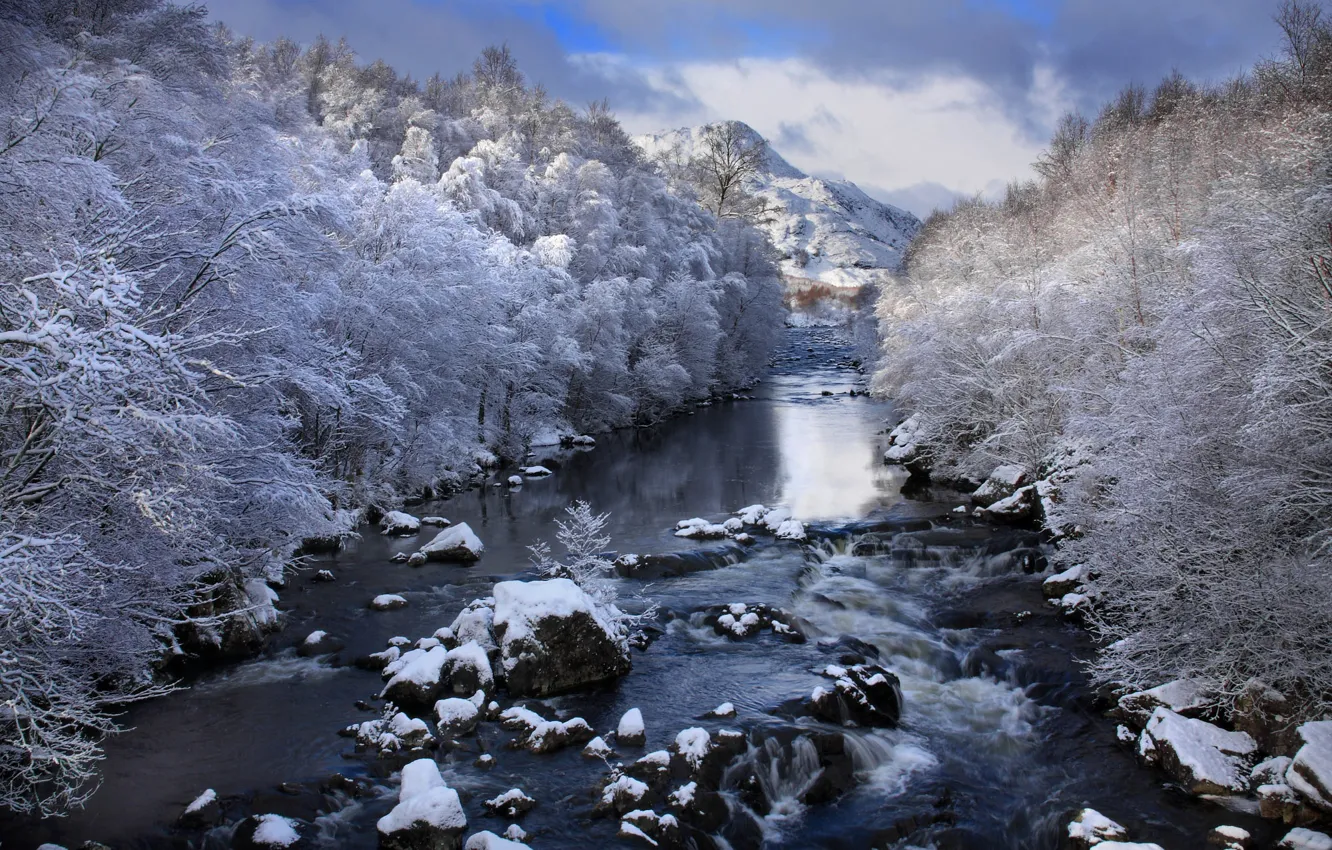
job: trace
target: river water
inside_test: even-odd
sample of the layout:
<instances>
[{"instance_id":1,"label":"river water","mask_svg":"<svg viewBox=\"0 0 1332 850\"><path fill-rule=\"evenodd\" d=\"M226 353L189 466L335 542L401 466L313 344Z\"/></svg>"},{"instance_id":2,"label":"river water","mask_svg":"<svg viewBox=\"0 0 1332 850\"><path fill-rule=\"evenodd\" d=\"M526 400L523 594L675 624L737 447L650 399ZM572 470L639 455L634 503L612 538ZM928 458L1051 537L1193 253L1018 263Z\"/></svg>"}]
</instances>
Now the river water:
<instances>
[{"instance_id":1,"label":"river water","mask_svg":"<svg viewBox=\"0 0 1332 850\"><path fill-rule=\"evenodd\" d=\"M620 582L621 597L651 599L671 616L661 637L633 657L633 671L612 688L549 700L548 708L582 716L602 734L631 706L643 710L650 751L665 747L683 727L758 729L784 741L817 725L783 719L772 710L828 681L815 672L836 659L851 638L866 644L901 678L905 706L900 729L847 731L856 759L858 786L833 804L805 807L796 802L811 769L800 745L755 747L746 758L762 768L768 813L752 816L736 796L724 841L734 847L1059 847L1070 812L1088 804L1129 827L1132 838L1174 848L1201 847L1211 826L1229 822L1269 836L1265 824L1186 797L1136 765L1084 683L1076 660L1090 651L1085 636L1042 605L1039 576L1026 572L1047 553L1031 534L965 525L950 512L960 501L946 492L903 498L904 474L879 462L891 406L849 392L865 382L848 361L854 356L834 329L791 329L771 375L748 400L718 402L652 429L600 435L595 449L538 452L556 473L516 489L489 486L410 510L469 523L487 545L484 557L472 568L432 564L418 570L388 559L429 539L385 539L368 527L358 541L293 578L281 595L288 623L265 658L202 675L186 691L133 708L124 719L134 729L108 742L103 785L84 811L64 820L5 825L5 848L100 840L115 848L228 847L229 831L181 832L171 824L204 788L215 788L231 818L271 811L313 822L322 847L374 848L375 821L394 804L392 768L336 734L341 727L375 717L354 704L377 696L381 678L344 662L383 648L391 636L429 636L502 577L527 577L527 545L554 536L554 519L576 498L610 513L609 532L619 553L682 553L674 569ZM446 780L462 794L471 830L502 831L509 822L484 815L481 801L518 786L540 802L521 822L534 848L647 845L616 837L617 821L591 817L606 767L573 748L543 756L497 747L495 768L473 768L475 755L503 740L497 726L486 724L464 749L438 755ZM788 506L821 541L808 547L765 538L748 550L682 540L671 533L676 520L697 516L718 520L751 503ZM768 603L796 614L809 641L795 646L765 635L736 643L717 637L690 614L712 604ZM294 649L315 628L347 642L336 657L300 659ZM332 773L365 779L377 790L356 799L324 788ZM370 612L366 602L379 593L401 593L410 605L394 612ZM699 720L701 714L727 700L739 710L733 720ZM318 567L335 572L335 583L313 582Z\"/></svg>"}]
</instances>

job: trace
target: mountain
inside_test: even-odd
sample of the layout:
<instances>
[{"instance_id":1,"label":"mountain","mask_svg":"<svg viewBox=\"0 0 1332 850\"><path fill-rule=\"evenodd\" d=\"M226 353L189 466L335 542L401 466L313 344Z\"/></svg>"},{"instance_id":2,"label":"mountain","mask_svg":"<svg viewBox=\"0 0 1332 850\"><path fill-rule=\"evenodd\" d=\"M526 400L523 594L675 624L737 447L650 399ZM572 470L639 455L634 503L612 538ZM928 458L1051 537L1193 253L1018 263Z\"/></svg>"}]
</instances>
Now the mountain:
<instances>
[{"instance_id":1,"label":"mountain","mask_svg":"<svg viewBox=\"0 0 1332 850\"><path fill-rule=\"evenodd\" d=\"M746 190L762 198L765 212L759 223L770 235L781 256L781 269L789 290L821 284L843 290L858 290L865 284L879 282L900 265L907 244L921 226L921 221L909 212L871 198L851 182L812 177L794 168L769 145L762 172L746 181ZM633 140L651 157L679 163L689 160L708 127L702 126L637 137ZM732 122L752 141L766 142L755 130L739 122Z\"/></svg>"}]
</instances>

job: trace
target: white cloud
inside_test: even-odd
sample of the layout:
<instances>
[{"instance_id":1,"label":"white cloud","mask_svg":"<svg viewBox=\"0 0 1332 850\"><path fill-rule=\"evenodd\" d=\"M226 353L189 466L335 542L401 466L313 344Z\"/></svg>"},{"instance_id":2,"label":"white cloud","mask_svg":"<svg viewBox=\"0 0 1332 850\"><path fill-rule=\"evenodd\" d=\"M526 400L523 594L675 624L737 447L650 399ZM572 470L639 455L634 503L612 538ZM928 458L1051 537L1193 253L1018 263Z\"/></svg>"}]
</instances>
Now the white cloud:
<instances>
[{"instance_id":1,"label":"white cloud","mask_svg":"<svg viewBox=\"0 0 1332 850\"><path fill-rule=\"evenodd\" d=\"M1011 179L1031 177L1030 165L1043 148L1003 111L999 97L979 80L958 76L933 76L911 81L837 80L806 61L795 59L744 59L733 62L685 64L646 69L649 81L658 88L694 99L701 106L687 111L619 114L629 132L641 133L725 119L743 120L769 139L778 138L782 125L802 125L808 148L777 151L807 173L839 175L886 192L933 182L963 193L991 192ZM1032 113L1051 123L1063 108L1063 90L1052 71L1039 72L1031 98Z\"/></svg>"}]
</instances>

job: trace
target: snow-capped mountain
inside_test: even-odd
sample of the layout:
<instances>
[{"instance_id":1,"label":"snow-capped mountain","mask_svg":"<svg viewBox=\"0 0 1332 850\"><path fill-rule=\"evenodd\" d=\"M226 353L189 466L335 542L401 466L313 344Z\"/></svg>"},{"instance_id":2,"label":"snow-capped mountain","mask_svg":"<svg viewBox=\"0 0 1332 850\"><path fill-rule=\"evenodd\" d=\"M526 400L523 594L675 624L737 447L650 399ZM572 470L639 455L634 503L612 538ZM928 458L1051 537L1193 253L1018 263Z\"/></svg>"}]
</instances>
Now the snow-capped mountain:
<instances>
[{"instance_id":1,"label":"snow-capped mountain","mask_svg":"<svg viewBox=\"0 0 1332 850\"><path fill-rule=\"evenodd\" d=\"M866 283L877 282L899 265L908 242L922 225L913 214L869 197L853 183L808 176L791 165L768 145L765 165L761 173L745 182L747 191L762 198L766 210L759 223L768 231L782 258L782 271L788 287L816 282L845 289L858 289ZM666 156L676 161L688 161L707 127L695 127L637 137L635 141L652 157ZM735 122L745 135L759 141L763 138L749 126Z\"/></svg>"}]
</instances>

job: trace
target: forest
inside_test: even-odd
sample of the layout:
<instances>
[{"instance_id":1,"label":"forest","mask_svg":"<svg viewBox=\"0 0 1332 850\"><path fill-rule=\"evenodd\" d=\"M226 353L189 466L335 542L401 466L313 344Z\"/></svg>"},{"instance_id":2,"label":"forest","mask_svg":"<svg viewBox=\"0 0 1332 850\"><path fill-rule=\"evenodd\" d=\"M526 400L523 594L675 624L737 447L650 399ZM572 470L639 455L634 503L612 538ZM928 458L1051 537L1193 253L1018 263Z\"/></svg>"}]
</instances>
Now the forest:
<instances>
[{"instance_id":1,"label":"forest","mask_svg":"<svg viewBox=\"0 0 1332 850\"><path fill-rule=\"evenodd\" d=\"M976 200L930 218L908 252L905 275L877 304L884 346L876 387L917 415L936 478L976 482L1002 463L1061 480L1057 513L1046 524L1069 537L1058 554L1065 566L1081 564L1097 579L1091 625L1103 649L1092 669L1098 682L1123 692L1182 678L1203 683L1226 711L1255 677L1298 699L1301 718L1319 718L1332 707L1332 205L1332 25L1313 3L1286 3L1277 18L1286 44L1280 55L1227 82L1202 85L1173 73L1153 89L1129 85L1090 121L1075 112L1062 118L1032 182L1015 183L997 202Z\"/></svg>"},{"instance_id":2,"label":"forest","mask_svg":"<svg viewBox=\"0 0 1332 850\"><path fill-rule=\"evenodd\" d=\"M487 49L470 74L419 83L381 62L362 63L346 43L252 43L209 21L204 10L151 0L17 0L0 13L0 276L0 807L49 815L85 800L117 707L164 691L161 664L183 654L182 629L198 638L191 649L225 648L230 611L198 603L230 595L260 628L272 623L272 591L303 542L346 535L369 505L391 509L408 497L455 492L490 467L522 458L534 441L662 420L686 402L751 384L766 364L784 316L771 246L743 219L717 220L686 187L673 187L630 141L604 102L576 110L526 81L506 48Z\"/></svg>"}]
</instances>

